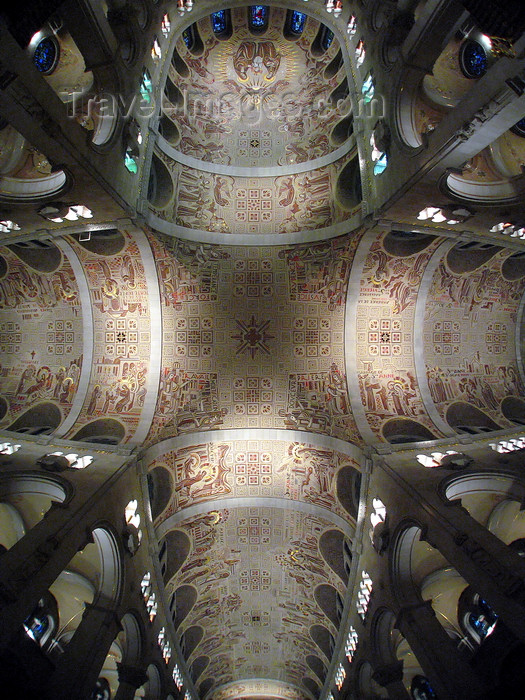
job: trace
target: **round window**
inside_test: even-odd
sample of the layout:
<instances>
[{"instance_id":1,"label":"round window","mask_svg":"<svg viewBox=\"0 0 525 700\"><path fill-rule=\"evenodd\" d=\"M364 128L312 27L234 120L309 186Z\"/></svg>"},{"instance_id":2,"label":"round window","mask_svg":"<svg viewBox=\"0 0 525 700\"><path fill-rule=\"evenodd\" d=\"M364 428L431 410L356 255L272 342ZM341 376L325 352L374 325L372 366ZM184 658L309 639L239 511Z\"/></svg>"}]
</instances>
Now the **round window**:
<instances>
[{"instance_id":1,"label":"round window","mask_svg":"<svg viewBox=\"0 0 525 700\"><path fill-rule=\"evenodd\" d=\"M462 45L459 56L460 66L463 73L468 79L477 79L483 76L487 72L488 61L486 52L482 45L475 41L469 40Z\"/></svg>"},{"instance_id":2,"label":"round window","mask_svg":"<svg viewBox=\"0 0 525 700\"><path fill-rule=\"evenodd\" d=\"M37 69L39 71L45 74L49 74L53 72L58 62L60 50L57 41L52 37L46 37L39 42L33 54L33 63Z\"/></svg>"}]
</instances>

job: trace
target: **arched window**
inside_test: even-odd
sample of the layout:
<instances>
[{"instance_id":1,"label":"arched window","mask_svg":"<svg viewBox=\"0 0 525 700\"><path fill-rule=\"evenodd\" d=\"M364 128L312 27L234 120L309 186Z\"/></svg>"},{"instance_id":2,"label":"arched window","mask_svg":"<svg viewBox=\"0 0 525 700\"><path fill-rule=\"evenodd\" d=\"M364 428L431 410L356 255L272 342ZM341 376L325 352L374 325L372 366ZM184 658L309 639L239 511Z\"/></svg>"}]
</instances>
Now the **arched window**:
<instances>
[{"instance_id":1,"label":"arched window","mask_svg":"<svg viewBox=\"0 0 525 700\"><path fill-rule=\"evenodd\" d=\"M323 25L323 30L321 38L321 49L325 52L329 49L333 42L334 37L334 33L327 27Z\"/></svg>"},{"instance_id":2,"label":"arched window","mask_svg":"<svg viewBox=\"0 0 525 700\"><path fill-rule=\"evenodd\" d=\"M361 39L358 43L355 50L355 56L356 62L358 66L362 65L365 59L366 53L366 52L363 40Z\"/></svg>"},{"instance_id":3,"label":"arched window","mask_svg":"<svg viewBox=\"0 0 525 700\"><path fill-rule=\"evenodd\" d=\"M58 63L60 55L60 48L58 43L54 37L49 36L42 39L37 45L33 54L33 63L37 70L45 75L50 75L55 69Z\"/></svg>"},{"instance_id":4,"label":"arched window","mask_svg":"<svg viewBox=\"0 0 525 700\"><path fill-rule=\"evenodd\" d=\"M140 86L140 92L143 100L150 104L151 101L151 95L153 91L153 87L151 77L147 68L143 68L142 79Z\"/></svg>"},{"instance_id":5,"label":"arched window","mask_svg":"<svg viewBox=\"0 0 525 700\"><path fill-rule=\"evenodd\" d=\"M461 70L464 76L470 79L477 79L481 77L486 73L488 64L487 54L483 46L478 42L471 40L467 40L462 44L459 54L459 61Z\"/></svg>"},{"instance_id":6,"label":"arched window","mask_svg":"<svg viewBox=\"0 0 525 700\"><path fill-rule=\"evenodd\" d=\"M287 38L294 38L300 36L304 30L306 19L306 14L293 10L288 10L285 25L284 33Z\"/></svg>"},{"instance_id":7,"label":"arched window","mask_svg":"<svg viewBox=\"0 0 525 700\"><path fill-rule=\"evenodd\" d=\"M475 646L479 646L494 630L497 624L498 616L486 601L478 594L474 592L469 585L461 595L458 602L458 620L463 630L468 636Z\"/></svg>"},{"instance_id":8,"label":"arched window","mask_svg":"<svg viewBox=\"0 0 525 700\"><path fill-rule=\"evenodd\" d=\"M106 678L100 677L97 681L94 689L92 692L90 700L111 700L111 691L109 683Z\"/></svg>"},{"instance_id":9,"label":"arched window","mask_svg":"<svg viewBox=\"0 0 525 700\"><path fill-rule=\"evenodd\" d=\"M165 39L168 37L171 29L171 24L169 14L165 13L163 17L161 24L161 31Z\"/></svg>"},{"instance_id":10,"label":"arched window","mask_svg":"<svg viewBox=\"0 0 525 700\"><path fill-rule=\"evenodd\" d=\"M525 538L521 537L513 541L508 545L510 549L516 552L520 557L525 558Z\"/></svg>"},{"instance_id":11,"label":"arched window","mask_svg":"<svg viewBox=\"0 0 525 700\"><path fill-rule=\"evenodd\" d=\"M388 159L387 154L379 149L376 144L374 134L371 135L370 142L372 150L371 157L374 164L373 171L375 176L382 174L386 168L388 164Z\"/></svg>"},{"instance_id":12,"label":"arched window","mask_svg":"<svg viewBox=\"0 0 525 700\"><path fill-rule=\"evenodd\" d=\"M136 174L138 170L138 154L133 147L128 145L125 152L124 157L124 164L126 169L132 174Z\"/></svg>"},{"instance_id":13,"label":"arched window","mask_svg":"<svg viewBox=\"0 0 525 700\"><path fill-rule=\"evenodd\" d=\"M229 9L225 9L212 13L210 17L213 31L216 36L220 39L226 39L230 37L232 33L231 13Z\"/></svg>"},{"instance_id":14,"label":"arched window","mask_svg":"<svg viewBox=\"0 0 525 700\"><path fill-rule=\"evenodd\" d=\"M50 638L57 625L58 610L56 601L53 595L48 592L38 603L32 612L26 619L23 624L24 630L29 637L41 647L44 647L46 643Z\"/></svg>"},{"instance_id":15,"label":"arched window","mask_svg":"<svg viewBox=\"0 0 525 700\"><path fill-rule=\"evenodd\" d=\"M194 26L190 24L182 33L182 37L185 44L188 50L190 51L194 48L195 42L195 37Z\"/></svg>"},{"instance_id":16,"label":"arched window","mask_svg":"<svg viewBox=\"0 0 525 700\"><path fill-rule=\"evenodd\" d=\"M372 72L369 72L364 81L362 86L361 91L363 98L364 103L369 104L374 96L375 89Z\"/></svg>"},{"instance_id":17,"label":"arched window","mask_svg":"<svg viewBox=\"0 0 525 700\"><path fill-rule=\"evenodd\" d=\"M153 42L151 50L151 56L154 62L158 62L162 56L162 52L157 36L154 36Z\"/></svg>"},{"instance_id":18,"label":"arched window","mask_svg":"<svg viewBox=\"0 0 525 700\"><path fill-rule=\"evenodd\" d=\"M518 121L510 130L515 134L524 138L525 138L525 117L524 117Z\"/></svg>"},{"instance_id":19,"label":"arched window","mask_svg":"<svg viewBox=\"0 0 525 700\"><path fill-rule=\"evenodd\" d=\"M410 689L411 697L415 700L435 700L437 697L432 688L427 678L418 674L413 677Z\"/></svg>"},{"instance_id":20,"label":"arched window","mask_svg":"<svg viewBox=\"0 0 525 700\"><path fill-rule=\"evenodd\" d=\"M262 5L254 5L248 7L248 22L249 28L252 33L261 33L265 32L268 26L269 18L269 7Z\"/></svg>"}]
</instances>

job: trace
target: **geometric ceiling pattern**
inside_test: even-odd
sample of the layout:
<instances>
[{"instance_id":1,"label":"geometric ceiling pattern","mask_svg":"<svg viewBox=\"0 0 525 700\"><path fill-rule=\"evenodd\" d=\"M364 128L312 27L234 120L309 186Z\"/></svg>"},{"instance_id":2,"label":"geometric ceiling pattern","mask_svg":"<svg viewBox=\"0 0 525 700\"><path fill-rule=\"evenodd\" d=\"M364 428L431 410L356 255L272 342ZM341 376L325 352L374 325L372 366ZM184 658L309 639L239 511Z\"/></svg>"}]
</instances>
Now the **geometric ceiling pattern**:
<instances>
[{"instance_id":1,"label":"geometric ceiling pattern","mask_svg":"<svg viewBox=\"0 0 525 700\"><path fill-rule=\"evenodd\" d=\"M286 9L272 7L269 28L261 34L249 30L246 7L231 10L232 37L215 37L209 16L197 20L198 53L178 38L166 85L168 129L156 141L157 188L166 190L153 203L145 231L131 225L107 233L104 246L69 235L37 252L15 245L3 249L0 261L1 428L54 424L58 436L142 446L166 595L183 654L201 700L315 700L323 688L343 610L357 518L364 446L456 436L463 422L490 429L513 427L505 405L524 394L517 328L525 283L525 270L509 250L483 247L465 255L451 238L393 231L372 222L352 230L352 216L361 209L361 193L349 168L356 156L355 138L340 126L349 102L345 88L347 59L336 39L320 51L321 22L308 16L301 36L285 37ZM221 104L219 112L209 112L198 104ZM180 99L186 100L187 111L176 108Z\"/></svg>"},{"instance_id":2,"label":"geometric ceiling pattern","mask_svg":"<svg viewBox=\"0 0 525 700\"><path fill-rule=\"evenodd\" d=\"M169 103L165 112L179 128L180 142L175 146L181 153L210 163L246 167L265 167L310 161L336 150L329 134L341 116L341 110L330 109L330 96L341 81L335 69L328 78L329 65L338 54L339 44L337 40L320 56L313 57L310 49L321 26L318 20L308 16L301 37L294 41L285 38L282 29L286 19L286 8L272 8L270 26L260 39L248 29L248 15L245 6L231 10L232 38L222 40L214 36L210 19L206 17L195 24L204 46L203 52L195 57L180 37L175 47L188 69L183 76L172 63L169 73L166 92ZM186 109L182 110L172 103L178 95L177 89L186 99Z\"/></svg>"}]
</instances>

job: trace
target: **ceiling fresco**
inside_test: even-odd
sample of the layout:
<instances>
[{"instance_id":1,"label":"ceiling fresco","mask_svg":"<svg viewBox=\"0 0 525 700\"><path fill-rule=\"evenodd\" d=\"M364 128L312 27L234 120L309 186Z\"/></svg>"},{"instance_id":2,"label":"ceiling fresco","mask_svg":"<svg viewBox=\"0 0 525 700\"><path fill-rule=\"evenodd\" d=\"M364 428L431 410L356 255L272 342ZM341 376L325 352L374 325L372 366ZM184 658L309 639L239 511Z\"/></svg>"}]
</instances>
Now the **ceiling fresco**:
<instances>
[{"instance_id":1,"label":"ceiling fresco","mask_svg":"<svg viewBox=\"0 0 525 700\"><path fill-rule=\"evenodd\" d=\"M188 536L191 543L191 552L183 565L166 587L169 597L180 585L198 586L199 594L197 601L181 625L180 634L197 625L203 629L205 635L188 657L189 664L202 653L210 657L210 662L203 673L201 683L211 678L217 687L244 678L273 678L301 687L303 678L314 676L305 659L311 654L321 657L326 665L329 661L308 632L316 625L326 629L335 638L337 631L334 625L316 604L311 592L320 584L329 584L343 597L345 587L340 578L327 566L319 551L319 541L323 532L335 529L333 524L319 515L263 506L236 507L209 511L180 522L177 527ZM301 696L309 697L304 690Z\"/></svg>"},{"instance_id":2,"label":"ceiling fresco","mask_svg":"<svg viewBox=\"0 0 525 700\"><path fill-rule=\"evenodd\" d=\"M342 506L337 495L337 473L344 468L352 468L359 471L360 467L354 459L333 449L303 443L256 439L256 433L251 440L225 440L192 444L169 451L154 459L147 467L150 473L157 468L168 469L170 476L170 487L163 486L163 495L167 500L167 505L155 519L156 527L183 508L225 497L247 497L282 498L309 503L328 510L351 524L355 523L357 509L351 513Z\"/></svg>"},{"instance_id":3,"label":"ceiling fresco","mask_svg":"<svg viewBox=\"0 0 525 700\"><path fill-rule=\"evenodd\" d=\"M414 350L414 321L417 296L425 269L440 240L429 238L424 250L402 257L386 251L384 241L388 234L384 233L369 239L369 247L364 264L355 317L356 329L356 354L361 402L365 408L367 421L376 439L383 439L382 428L388 419L402 417L416 420L432 431L436 430L424 407L416 378Z\"/></svg>"},{"instance_id":4,"label":"ceiling fresco","mask_svg":"<svg viewBox=\"0 0 525 700\"><path fill-rule=\"evenodd\" d=\"M79 291L71 264L54 245L44 249L28 249L17 246L11 249L4 246L0 260L0 329L2 426L7 427L27 410L40 403L51 402L57 407L62 419L67 416L71 408L78 386L83 359L83 335L82 312ZM13 251L16 247L25 262Z\"/></svg>"},{"instance_id":5,"label":"ceiling fresco","mask_svg":"<svg viewBox=\"0 0 525 700\"><path fill-rule=\"evenodd\" d=\"M280 700L301 700L303 696L302 692L291 686L276 681L266 680L249 680L230 684L214 694L215 700L235 700L243 698L249 698L253 700L273 700L274 698Z\"/></svg>"},{"instance_id":6,"label":"ceiling fresco","mask_svg":"<svg viewBox=\"0 0 525 700\"><path fill-rule=\"evenodd\" d=\"M182 76L172 64L169 79L179 90L184 100L184 107L166 104L164 111L178 127L180 139L174 147L182 153L204 161L226 165L252 167L284 165L304 162L326 155L336 148L330 140L330 133L338 121L348 112L349 102L344 102L336 109L329 96L344 78L343 71L330 71L328 78L324 73L339 51L339 45L336 39L323 55L313 55L312 48L321 24L308 16L302 36L287 40L284 35L286 9L275 7L270 8L269 26L262 37L249 31L247 7L231 9L232 37L221 41L213 33L210 18L206 17L196 23L203 46L202 54L195 56L180 38L176 46L181 58L186 63L188 75Z\"/></svg>"},{"instance_id":7,"label":"ceiling fresco","mask_svg":"<svg viewBox=\"0 0 525 700\"><path fill-rule=\"evenodd\" d=\"M524 389L517 324L524 321L525 264L498 247L456 250L452 232L434 229L435 236L413 232L425 183L412 186L381 213L373 207L388 175L361 179L370 140L362 118L353 136L350 115L342 50L336 38L324 52L318 49L324 25L310 15L300 36L286 34L287 9L271 6L268 30L250 32L246 6L231 9L232 36L215 36L209 16L196 20L197 47L171 35L161 45L176 51L150 73L167 78L162 115L141 146L148 153L135 177L137 218L151 226L118 220L118 230L81 242L75 233L59 239L44 254L4 247L0 256L0 426L7 428L33 406L46 402L59 410L60 437L134 447L158 545L150 540L151 579L158 579L159 623L162 608L171 620L186 663L183 693L205 700L317 700L328 672L340 622L357 596L346 588L365 574L350 554L358 519L361 478L368 485L368 456L398 443L464 435L461 420L488 429L508 428L524 406L504 401L522 396ZM457 73L459 43L454 38L414 94L411 117L415 134L431 133L472 84ZM466 163L461 179L473 185L519 175L525 140L509 133ZM371 44L362 67L345 55L348 78L353 64L356 105L365 78L377 47ZM23 151L20 173L29 177L47 167L39 153ZM384 216L407 222L402 231L390 231ZM359 522L358 535L368 537L367 526ZM169 664L182 662L178 648Z\"/></svg>"},{"instance_id":8,"label":"ceiling fresco","mask_svg":"<svg viewBox=\"0 0 525 700\"><path fill-rule=\"evenodd\" d=\"M120 423L124 431L124 442L132 437L140 418L145 397L151 345L150 328L150 306L141 253L132 233L123 232L124 244L121 250L115 254L103 255L90 251L72 238L70 242L84 270L89 289L93 321L93 362L88 389L80 415L70 433L70 437L89 422L111 416Z\"/></svg>"},{"instance_id":9,"label":"ceiling fresco","mask_svg":"<svg viewBox=\"0 0 525 700\"><path fill-rule=\"evenodd\" d=\"M345 157L323 168L287 175L280 175L273 177L244 177L209 173L180 164L159 151L158 156L166 166L174 183L172 200L161 208L150 205L151 211L160 219L185 228L228 234L282 234L316 230L342 223L361 210L361 203L352 208L344 208L335 197L340 172L351 158Z\"/></svg>"},{"instance_id":10,"label":"ceiling fresco","mask_svg":"<svg viewBox=\"0 0 525 700\"><path fill-rule=\"evenodd\" d=\"M271 427L309 430L357 442L359 438L350 410L346 385L344 354L344 312L347 281L359 236L353 235L307 246L285 247L248 247L205 246L163 237L163 244L153 242L160 285L164 332L161 382L157 406L149 441L214 428Z\"/></svg>"},{"instance_id":11,"label":"ceiling fresco","mask_svg":"<svg viewBox=\"0 0 525 700\"><path fill-rule=\"evenodd\" d=\"M525 276L514 280L505 279L502 273L502 266L510 252L494 248L494 255L471 272L453 273L445 260L440 263L433 277L425 312L424 332L425 360L429 387L433 402L441 416L446 420L447 410L457 400L476 406L502 428L513 426L501 413L501 401L507 397L522 397L524 392L516 358L516 325L518 308L525 289Z\"/></svg>"}]
</instances>

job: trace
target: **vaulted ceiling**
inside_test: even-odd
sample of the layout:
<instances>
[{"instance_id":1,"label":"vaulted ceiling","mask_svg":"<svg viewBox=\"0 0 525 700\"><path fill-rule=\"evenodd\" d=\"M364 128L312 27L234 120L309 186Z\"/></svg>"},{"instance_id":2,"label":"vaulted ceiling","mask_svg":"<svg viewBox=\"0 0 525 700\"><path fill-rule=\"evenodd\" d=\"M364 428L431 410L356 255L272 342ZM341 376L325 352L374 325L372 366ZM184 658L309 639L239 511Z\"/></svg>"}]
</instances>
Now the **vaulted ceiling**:
<instances>
[{"instance_id":1,"label":"vaulted ceiling","mask_svg":"<svg viewBox=\"0 0 525 700\"><path fill-rule=\"evenodd\" d=\"M394 231L374 224L353 228L354 199L359 189L350 171L356 143L337 140L339 117L330 109L327 118L310 108L314 101L329 102L346 75L337 40L320 53L315 49L323 25L310 16L300 37L285 37L286 10L273 7L264 37L249 31L246 8L235 9L230 37L216 38L208 16L196 24L203 50L195 56L180 38L167 80L168 116L174 128L156 141L156 200L148 228L124 224L92 235L88 242L69 235L43 247L13 245L2 248L0 262L1 427L19 429L52 427L62 437L142 446L167 597L188 665L201 698L212 700L304 700L317 697L324 681L345 600L365 446L457 435L463 425L492 429L511 427L524 391L519 346L525 267L511 251L490 245L464 252L451 238ZM276 99L289 89L301 119L290 118ZM199 113L197 98L224 105L220 114ZM194 117L177 109L178 95L186 95ZM247 124L246 114L259 113L256 124Z\"/></svg>"}]
</instances>

